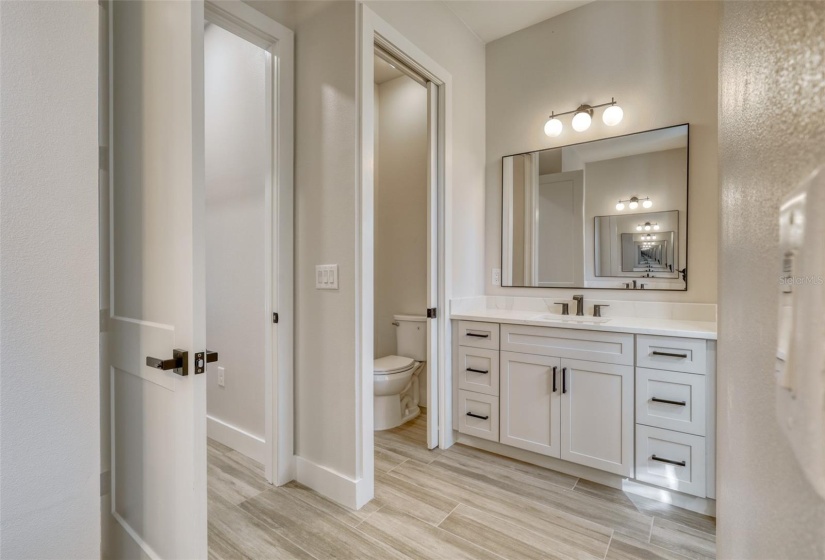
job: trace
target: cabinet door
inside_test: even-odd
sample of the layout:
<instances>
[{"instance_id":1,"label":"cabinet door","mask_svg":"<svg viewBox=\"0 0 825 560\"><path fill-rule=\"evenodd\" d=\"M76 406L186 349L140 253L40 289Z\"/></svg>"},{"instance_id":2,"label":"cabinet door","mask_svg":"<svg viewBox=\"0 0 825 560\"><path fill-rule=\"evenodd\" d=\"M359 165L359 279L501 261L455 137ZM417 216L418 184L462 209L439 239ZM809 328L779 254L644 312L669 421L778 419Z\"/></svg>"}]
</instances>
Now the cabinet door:
<instances>
[{"instance_id":1,"label":"cabinet door","mask_svg":"<svg viewBox=\"0 0 825 560\"><path fill-rule=\"evenodd\" d=\"M500 377L500 442L512 446L550 456L559 457L561 448L560 433L561 435L560 418L561 371L559 358L508 352L501 352Z\"/></svg>"},{"instance_id":2,"label":"cabinet door","mask_svg":"<svg viewBox=\"0 0 825 560\"><path fill-rule=\"evenodd\" d=\"M561 459L625 476L633 476L634 383L634 369L629 366L566 359L562 359L561 400L561 445Z\"/></svg>"}]
</instances>

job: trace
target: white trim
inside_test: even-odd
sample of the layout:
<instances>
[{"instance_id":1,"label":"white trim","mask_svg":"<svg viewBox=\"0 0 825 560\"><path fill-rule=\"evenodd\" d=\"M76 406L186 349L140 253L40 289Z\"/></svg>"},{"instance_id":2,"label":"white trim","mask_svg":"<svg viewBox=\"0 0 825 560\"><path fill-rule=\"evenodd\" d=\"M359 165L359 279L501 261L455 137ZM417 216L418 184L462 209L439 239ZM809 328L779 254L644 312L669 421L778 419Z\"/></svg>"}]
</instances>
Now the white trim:
<instances>
[{"instance_id":1,"label":"white trim","mask_svg":"<svg viewBox=\"0 0 825 560\"><path fill-rule=\"evenodd\" d=\"M317 464L303 457L296 456L296 481L316 491L325 497L351 509L358 509L368 502L371 497L367 499L367 495L372 495L372 490L364 478L354 480L323 466Z\"/></svg>"},{"instance_id":2,"label":"white trim","mask_svg":"<svg viewBox=\"0 0 825 560\"><path fill-rule=\"evenodd\" d=\"M356 394L356 468L358 483L366 486L357 493L359 506L372 498L374 492L373 375L372 365L373 349L374 199L373 168L374 140L374 80L373 59L376 42L406 65L438 86L438 178L439 182L438 203L438 319L438 388L439 446L445 448L452 444L451 386L446 379L452 354L448 304L451 295L452 149L452 77L447 71L365 5L358 3L358 68L357 95L359 106L359 129L356 222L359 228L356 243L356 348L355 369L357 377Z\"/></svg>"},{"instance_id":3,"label":"white trim","mask_svg":"<svg viewBox=\"0 0 825 560\"><path fill-rule=\"evenodd\" d=\"M267 72L267 121L272 150L272 167L267 177L266 205L273 210L267 214L266 278L265 283L269 288L261 319L266 328L265 395L265 422L264 452L259 460L264 464L266 480L279 486L295 479L293 391L293 268L294 264L293 241L293 221L294 187L293 183L294 35L292 31L239 0L217 2L207 1L205 7L206 19L259 46L269 52ZM276 327L272 319L274 311L279 314L279 321Z\"/></svg>"},{"instance_id":4,"label":"white trim","mask_svg":"<svg viewBox=\"0 0 825 560\"><path fill-rule=\"evenodd\" d=\"M213 416L207 415L207 437L227 446L240 453L262 464L266 464L267 453L268 447L264 439L249 433L229 423L223 421Z\"/></svg>"}]
</instances>

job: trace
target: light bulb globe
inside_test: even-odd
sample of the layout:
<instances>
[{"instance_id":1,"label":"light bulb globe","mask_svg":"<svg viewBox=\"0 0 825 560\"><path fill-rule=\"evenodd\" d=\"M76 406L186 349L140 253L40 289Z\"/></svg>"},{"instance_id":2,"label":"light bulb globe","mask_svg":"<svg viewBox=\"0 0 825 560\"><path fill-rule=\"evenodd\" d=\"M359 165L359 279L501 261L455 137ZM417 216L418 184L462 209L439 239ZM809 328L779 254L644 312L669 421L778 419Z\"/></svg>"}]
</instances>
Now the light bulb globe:
<instances>
[{"instance_id":1,"label":"light bulb globe","mask_svg":"<svg viewBox=\"0 0 825 560\"><path fill-rule=\"evenodd\" d=\"M644 228L645 231L650 231L651 227L650 225L645 225Z\"/></svg>"},{"instance_id":2,"label":"light bulb globe","mask_svg":"<svg viewBox=\"0 0 825 560\"><path fill-rule=\"evenodd\" d=\"M622 121L623 115L623 110L617 105L612 105L606 109L603 114L603 121L605 125L610 126L614 126L618 124Z\"/></svg>"},{"instance_id":3,"label":"light bulb globe","mask_svg":"<svg viewBox=\"0 0 825 560\"><path fill-rule=\"evenodd\" d=\"M638 202L634 201L631 201L629 204L629 208L631 209L635 209L638 208Z\"/></svg>"},{"instance_id":4,"label":"light bulb globe","mask_svg":"<svg viewBox=\"0 0 825 560\"><path fill-rule=\"evenodd\" d=\"M624 203L620 202L616 205L616 210L620 211L624 209L625 207Z\"/></svg>"},{"instance_id":5,"label":"light bulb globe","mask_svg":"<svg viewBox=\"0 0 825 560\"><path fill-rule=\"evenodd\" d=\"M592 119L589 113L585 112L577 112L574 116L572 120L572 126L574 130L578 132L582 132L586 130L590 127Z\"/></svg>"},{"instance_id":6,"label":"light bulb globe","mask_svg":"<svg viewBox=\"0 0 825 560\"><path fill-rule=\"evenodd\" d=\"M544 133L549 137L556 137L560 135L563 129L563 124L558 118L552 117L545 123L544 128Z\"/></svg>"},{"instance_id":7,"label":"light bulb globe","mask_svg":"<svg viewBox=\"0 0 825 560\"><path fill-rule=\"evenodd\" d=\"M645 199L642 204L644 208L651 208L653 204L651 200L649 199Z\"/></svg>"},{"instance_id":8,"label":"light bulb globe","mask_svg":"<svg viewBox=\"0 0 825 560\"><path fill-rule=\"evenodd\" d=\"M641 231L642 230L642 226L641 225L637 225L636 228L637 231Z\"/></svg>"},{"instance_id":9,"label":"light bulb globe","mask_svg":"<svg viewBox=\"0 0 825 560\"><path fill-rule=\"evenodd\" d=\"M661 227L657 224L654 225L654 230L657 230L657 232L660 228Z\"/></svg>"}]
</instances>

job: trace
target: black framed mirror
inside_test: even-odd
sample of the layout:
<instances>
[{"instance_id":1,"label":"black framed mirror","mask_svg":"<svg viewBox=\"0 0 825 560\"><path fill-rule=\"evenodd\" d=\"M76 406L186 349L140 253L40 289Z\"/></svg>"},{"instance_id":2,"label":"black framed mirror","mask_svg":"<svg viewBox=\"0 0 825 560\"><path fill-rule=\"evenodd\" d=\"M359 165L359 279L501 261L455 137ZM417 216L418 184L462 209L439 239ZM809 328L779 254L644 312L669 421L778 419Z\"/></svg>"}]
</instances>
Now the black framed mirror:
<instances>
[{"instance_id":1,"label":"black framed mirror","mask_svg":"<svg viewBox=\"0 0 825 560\"><path fill-rule=\"evenodd\" d=\"M541 287L623 289L632 286L661 290L687 290L687 253L689 125L685 124L620 136L502 157L502 287Z\"/></svg>"}]
</instances>

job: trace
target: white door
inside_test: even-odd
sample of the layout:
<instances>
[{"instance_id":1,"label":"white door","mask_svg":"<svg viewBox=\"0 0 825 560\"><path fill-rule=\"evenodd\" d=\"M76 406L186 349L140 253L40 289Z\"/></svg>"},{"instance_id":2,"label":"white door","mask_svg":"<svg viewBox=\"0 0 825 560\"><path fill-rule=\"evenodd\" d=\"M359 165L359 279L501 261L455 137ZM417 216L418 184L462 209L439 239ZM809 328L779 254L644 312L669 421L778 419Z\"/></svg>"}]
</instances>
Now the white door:
<instances>
[{"instance_id":1,"label":"white door","mask_svg":"<svg viewBox=\"0 0 825 560\"><path fill-rule=\"evenodd\" d=\"M500 399L501 407L499 436L501 443L553 457L559 457L561 448L560 406L561 394L561 362L560 358L508 352L501 352L500 381Z\"/></svg>"},{"instance_id":2,"label":"white door","mask_svg":"<svg viewBox=\"0 0 825 560\"><path fill-rule=\"evenodd\" d=\"M561 459L626 476L633 476L634 371L632 366L600 363L562 358L561 437Z\"/></svg>"},{"instance_id":3,"label":"white door","mask_svg":"<svg viewBox=\"0 0 825 560\"><path fill-rule=\"evenodd\" d=\"M110 19L111 79L111 155L112 175L110 198L111 283L109 329L110 335L112 514L119 530L114 555L120 558L138 555L168 559L207 558L206 485L205 375L197 374L195 353L205 351L203 129L203 2L147 1L112 2ZM176 371L149 366L157 360L174 360L177 349L185 352Z\"/></svg>"},{"instance_id":4,"label":"white door","mask_svg":"<svg viewBox=\"0 0 825 560\"><path fill-rule=\"evenodd\" d=\"M428 102L428 177L427 190L428 194L427 217L427 308L434 311L438 309L438 220L439 216L438 199L439 173L438 164L438 86L431 82L427 82ZM430 449L438 446L439 405L438 396L438 339L437 318L428 311L430 318L427 323L427 444Z\"/></svg>"}]
</instances>

